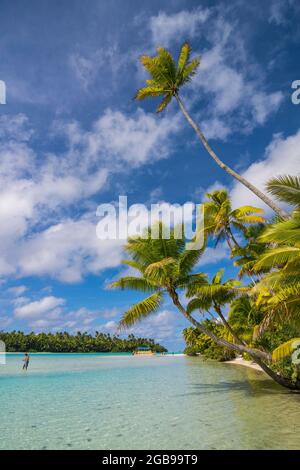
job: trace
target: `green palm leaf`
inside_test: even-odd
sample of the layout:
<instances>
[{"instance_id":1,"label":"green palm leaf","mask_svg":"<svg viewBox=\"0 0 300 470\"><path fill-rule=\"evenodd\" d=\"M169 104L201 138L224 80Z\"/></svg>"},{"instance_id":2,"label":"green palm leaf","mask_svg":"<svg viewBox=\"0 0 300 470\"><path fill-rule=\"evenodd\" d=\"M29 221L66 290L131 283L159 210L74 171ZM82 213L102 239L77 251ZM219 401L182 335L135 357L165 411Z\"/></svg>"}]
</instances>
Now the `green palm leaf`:
<instances>
[{"instance_id":1,"label":"green palm leaf","mask_svg":"<svg viewBox=\"0 0 300 470\"><path fill-rule=\"evenodd\" d=\"M155 97L160 96L166 92L160 87L156 86L150 86L143 88L139 89L133 99L140 100L138 101L143 100L150 97Z\"/></svg>"},{"instance_id":2,"label":"green palm leaf","mask_svg":"<svg viewBox=\"0 0 300 470\"><path fill-rule=\"evenodd\" d=\"M281 176L273 178L269 180L266 186L268 191L275 196L278 200L289 203L296 206L300 206L300 177L298 176L284 175L286 176Z\"/></svg>"},{"instance_id":3,"label":"green palm leaf","mask_svg":"<svg viewBox=\"0 0 300 470\"><path fill-rule=\"evenodd\" d=\"M149 297L134 305L128 310L124 314L121 319L119 323L119 328L124 328L129 327L140 321L158 310L163 300L163 296L162 292L157 292Z\"/></svg>"},{"instance_id":4,"label":"green palm leaf","mask_svg":"<svg viewBox=\"0 0 300 470\"><path fill-rule=\"evenodd\" d=\"M294 338L282 344L278 347L272 352L272 359L275 363L276 362L283 358L292 354L300 345L300 338Z\"/></svg>"},{"instance_id":5,"label":"green palm leaf","mask_svg":"<svg viewBox=\"0 0 300 470\"><path fill-rule=\"evenodd\" d=\"M208 302L203 299L197 298L193 298L188 304L186 308L186 310L190 315L193 311L197 310L204 311L209 309L211 305L211 302Z\"/></svg>"},{"instance_id":6,"label":"green palm leaf","mask_svg":"<svg viewBox=\"0 0 300 470\"><path fill-rule=\"evenodd\" d=\"M152 292L157 290L157 284L153 281L148 280L148 279L131 276L126 276L128 277L123 277L109 285L110 288L118 288L122 290L126 289L130 289L145 292Z\"/></svg>"},{"instance_id":7,"label":"green palm leaf","mask_svg":"<svg viewBox=\"0 0 300 470\"><path fill-rule=\"evenodd\" d=\"M284 264L295 260L300 262L300 248L297 247L283 246L266 251L254 265L254 269L261 269L272 268L275 266L280 266Z\"/></svg>"},{"instance_id":8,"label":"green palm leaf","mask_svg":"<svg viewBox=\"0 0 300 470\"><path fill-rule=\"evenodd\" d=\"M177 73L181 74L183 71L186 64L189 60L190 59L191 47L189 43L187 42L185 42L182 46L179 57L177 67Z\"/></svg>"},{"instance_id":9,"label":"green palm leaf","mask_svg":"<svg viewBox=\"0 0 300 470\"><path fill-rule=\"evenodd\" d=\"M159 113L163 111L169 103L170 102L172 98L172 94L170 93L168 94L167 94L158 106L156 110L157 113Z\"/></svg>"}]
</instances>

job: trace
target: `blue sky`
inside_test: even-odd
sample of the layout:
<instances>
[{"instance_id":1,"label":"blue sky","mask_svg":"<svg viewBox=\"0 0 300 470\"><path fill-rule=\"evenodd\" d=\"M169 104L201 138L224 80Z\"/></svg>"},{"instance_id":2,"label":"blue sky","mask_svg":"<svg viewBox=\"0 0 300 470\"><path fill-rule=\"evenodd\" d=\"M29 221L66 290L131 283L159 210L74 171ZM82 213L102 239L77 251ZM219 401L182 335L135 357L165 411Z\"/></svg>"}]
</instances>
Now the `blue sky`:
<instances>
[{"instance_id":1,"label":"blue sky","mask_svg":"<svg viewBox=\"0 0 300 470\"><path fill-rule=\"evenodd\" d=\"M291 83L300 78L299 48L300 30L300 7L296 0L269 0L252 2L172 1L128 1L64 0L57 2L48 0L12 1L1 0L0 79L5 81L7 89L7 105L0 105L0 290L0 329L32 331L78 330L114 332L119 316L140 295L109 291L106 285L125 269L119 265L123 256L121 242L101 242L96 237L96 208L100 203L117 202L119 194L127 194L129 204L159 202L174 203L201 202L207 189L223 186L229 190L235 206L247 203L261 205L252 194L232 181L209 159L173 103L165 113L159 116L154 113L155 103L138 104L131 99L145 77L137 59L141 53L154 54L157 45L168 47L175 55L184 40L190 40L195 54L200 54L202 59L198 74L182 95L189 109L223 159L261 188L270 176L285 173L298 173L300 152L299 106L291 103ZM181 331L187 325L167 302L160 312L135 328L135 334L153 337L175 351L183 346ZM215 248L209 247L198 267L210 275L223 265L228 276L234 274L225 244Z\"/></svg>"}]
</instances>

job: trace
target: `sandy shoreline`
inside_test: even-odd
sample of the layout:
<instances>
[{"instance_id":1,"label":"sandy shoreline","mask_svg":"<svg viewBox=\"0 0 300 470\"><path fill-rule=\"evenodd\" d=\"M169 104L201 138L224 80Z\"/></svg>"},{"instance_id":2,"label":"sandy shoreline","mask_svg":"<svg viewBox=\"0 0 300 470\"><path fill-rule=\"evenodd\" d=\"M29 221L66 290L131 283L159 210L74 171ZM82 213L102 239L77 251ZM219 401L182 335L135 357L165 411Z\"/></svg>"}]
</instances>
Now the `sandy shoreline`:
<instances>
[{"instance_id":1,"label":"sandy shoreline","mask_svg":"<svg viewBox=\"0 0 300 470\"><path fill-rule=\"evenodd\" d=\"M239 357L232 360L223 362L226 364L230 364L239 365L251 368L257 370L261 372L264 372L259 365L252 361L245 360L244 358Z\"/></svg>"}]
</instances>

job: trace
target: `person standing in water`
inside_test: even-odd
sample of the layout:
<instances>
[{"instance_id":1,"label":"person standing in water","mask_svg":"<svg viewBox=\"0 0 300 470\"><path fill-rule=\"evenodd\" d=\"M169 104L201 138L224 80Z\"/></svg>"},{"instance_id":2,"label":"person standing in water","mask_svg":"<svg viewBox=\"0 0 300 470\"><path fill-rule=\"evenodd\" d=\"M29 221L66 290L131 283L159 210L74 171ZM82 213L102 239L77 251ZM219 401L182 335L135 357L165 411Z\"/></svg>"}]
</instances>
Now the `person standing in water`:
<instances>
[{"instance_id":1,"label":"person standing in water","mask_svg":"<svg viewBox=\"0 0 300 470\"><path fill-rule=\"evenodd\" d=\"M30 359L29 354L27 353L24 354L23 362L24 362L23 366L23 370L27 371Z\"/></svg>"}]
</instances>

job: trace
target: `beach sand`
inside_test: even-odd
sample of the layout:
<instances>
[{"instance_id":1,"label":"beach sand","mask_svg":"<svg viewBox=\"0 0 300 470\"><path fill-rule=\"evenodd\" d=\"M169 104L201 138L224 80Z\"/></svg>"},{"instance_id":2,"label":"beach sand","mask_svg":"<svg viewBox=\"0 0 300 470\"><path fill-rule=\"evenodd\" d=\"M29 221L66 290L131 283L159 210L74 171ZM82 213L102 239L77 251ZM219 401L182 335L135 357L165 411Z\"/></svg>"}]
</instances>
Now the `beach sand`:
<instances>
[{"instance_id":1,"label":"beach sand","mask_svg":"<svg viewBox=\"0 0 300 470\"><path fill-rule=\"evenodd\" d=\"M252 368L257 370L261 372L264 372L259 365L252 361L245 360L244 358L240 357L234 359L229 361L228 361L223 362L227 364L232 364L244 366Z\"/></svg>"}]
</instances>

